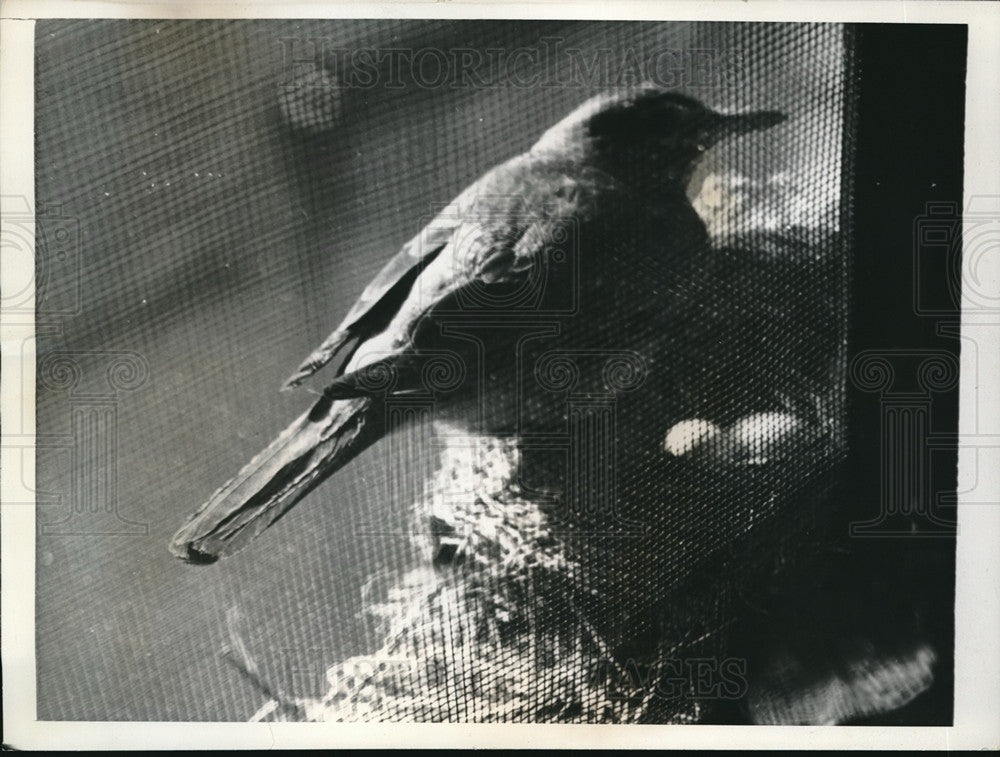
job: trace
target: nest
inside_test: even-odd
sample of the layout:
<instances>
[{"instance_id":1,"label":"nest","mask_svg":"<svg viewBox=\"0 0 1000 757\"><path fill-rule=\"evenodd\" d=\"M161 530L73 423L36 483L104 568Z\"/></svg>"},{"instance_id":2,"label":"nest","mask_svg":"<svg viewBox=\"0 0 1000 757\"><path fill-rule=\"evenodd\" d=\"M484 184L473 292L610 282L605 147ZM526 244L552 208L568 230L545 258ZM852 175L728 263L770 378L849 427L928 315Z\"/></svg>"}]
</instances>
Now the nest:
<instances>
[{"instance_id":1,"label":"nest","mask_svg":"<svg viewBox=\"0 0 1000 757\"><path fill-rule=\"evenodd\" d=\"M752 721L766 723L834 723L892 711L907 704L931 685L934 651L912 634L913 643L872 646L861 637L844 638L827 651L821 625L807 627L806 636L817 635L821 654L792 650L776 636L777 649L759 656L756 669L707 669L698 664L747 662L735 657L730 626L737 615L731 597L764 578L754 573L746 555L755 550L773 550L781 563L786 550L774 546L772 529L747 527L748 543L728 561L713 552L716 580L706 578L706 565L697 566L694 589L667 592L662 581L646 582L665 591L657 602L640 587L653 571L651 560L639 563L623 582L611 554L580 550L543 504L515 484L522 454L514 440L478 437L453 440L443 451L440 468L413 511L411 533L426 562L397 576L378 596L367 596L366 612L379 622L382 643L372 653L344 660L327 670L328 691L318 698L290 698L264 681L235 632L228 657L269 701L253 720L349 722L492 722L618 724L706 722L724 700L743 700ZM823 508L822 488L815 483L793 499L806 510ZM759 504L766 488L746 487L744 498ZM777 521L790 528L790 509L776 508ZM699 690L706 673L717 676L711 691ZM802 549L816 549L807 538ZM748 471L733 480L750 480Z\"/></svg>"},{"instance_id":2,"label":"nest","mask_svg":"<svg viewBox=\"0 0 1000 757\"><path fill-rule=\"evenodd\" d=\"M656 722L697 722L700 710L698 701L674 691L668 718L662 713L665 671L635 663L619 664L615 653L616 639L604 637L585 609L603 589L582 578L583 566L572 558L552 530L542 506L521 494L512 482L520 458L516 444L510 440L478 439L446 447L442 464L415 516L414 538L432 563L407 572L366 608L381 623L384 641L372 654L345 660L327 670L329 689L322 698L290 700L264 688L271 701L254 719L348 722L481 722L638 723L655 716ZM677 644L650 649L649 659L671 659Z\"/></svg>"}]
</instances>

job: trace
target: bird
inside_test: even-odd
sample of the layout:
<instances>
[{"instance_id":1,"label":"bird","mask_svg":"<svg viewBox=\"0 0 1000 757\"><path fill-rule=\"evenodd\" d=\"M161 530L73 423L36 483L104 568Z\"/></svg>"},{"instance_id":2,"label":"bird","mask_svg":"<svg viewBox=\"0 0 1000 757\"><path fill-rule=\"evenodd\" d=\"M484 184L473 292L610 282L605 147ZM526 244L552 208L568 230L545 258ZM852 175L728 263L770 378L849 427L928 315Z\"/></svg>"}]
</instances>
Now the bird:
<instances>
[{"instance_id":1,"label":"bird","mask_svg":"<svg viewBox=\"0 0 1000 757\"><path fill-rule=\"evenodd\" d=\"M636 354L649 385L669 394L670 348L665 336L678 316L670 295L698 270L700 253L707 243L707 228L688 200L688 186L701 159L719 140L773 127L786 119L781 111L765 110L728 114L714 110L687 94L649 83L594 95L540 135L530 149L494 167L462 192L387 262L333 332L295 370L283 388L295 388L342 354L342 364L317 400L188 519L169 543L172 554L191 564L210 564L243 548L318 485L387 433L386 398L427 391L428 374L446 357L461 380L441 389L437 404L443 418L477 432L517 429L551 430L566 422L566 409L549 390L494 390L495 383L510 373L524 344L532 350L528 368L554 349L581 357L580 391L607 387L606 375L587 366L588 355Z\"/></svg>"}]
</instances>

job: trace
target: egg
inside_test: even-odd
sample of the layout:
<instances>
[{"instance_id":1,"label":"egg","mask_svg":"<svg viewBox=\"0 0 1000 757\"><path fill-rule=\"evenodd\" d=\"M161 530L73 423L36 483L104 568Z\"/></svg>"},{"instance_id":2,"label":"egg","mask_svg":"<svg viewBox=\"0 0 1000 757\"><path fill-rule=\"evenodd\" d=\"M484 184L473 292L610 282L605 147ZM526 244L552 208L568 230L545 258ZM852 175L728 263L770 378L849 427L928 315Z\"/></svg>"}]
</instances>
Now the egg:
<instances>
[{"instance_id":1,"label":"egg","mask_svg":"<svg viewBox=\"0 0 1000 757\"><path fill-rule=\"evenodd\" d=\"M804 439L807 428L805 423L795 415L783 412L763 412L747 415L737 420L727 428L723 437L725 442L719 453L733 463L748 465L760 465L789 457Z\"/></svg>"},{"instance_id":2,"label":"egg","mask_svg":"<svg viewBox=\"0 0 1000 757\"><path fill-rule=\"evenodd\" d=\"M690 454L706 445L720 433L720 428L715 424L706 420L695 418L682 421L672 426L667 433L664 442L664 449L668 454L678 457Z\"/></svg>"}]
</instances>

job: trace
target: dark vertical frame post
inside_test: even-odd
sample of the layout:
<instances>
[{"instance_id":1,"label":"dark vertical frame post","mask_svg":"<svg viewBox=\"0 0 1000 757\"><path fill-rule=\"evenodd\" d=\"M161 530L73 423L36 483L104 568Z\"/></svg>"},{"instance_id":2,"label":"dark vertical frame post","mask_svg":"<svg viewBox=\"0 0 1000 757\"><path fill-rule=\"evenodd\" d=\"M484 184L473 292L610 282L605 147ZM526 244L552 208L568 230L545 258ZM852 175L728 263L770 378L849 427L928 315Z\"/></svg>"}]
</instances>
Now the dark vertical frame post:
<instances>
[{"instance_id":1,"label":"dark vertical frame post","mask_svg":"<svg viewBox=\"0 0 1000 757\"><path fill-rule=\"evenodd\" d=\"M850 265L852 298L848 345L849 502L851 546L855 586L878 584L883 592L899 596L916 610L939 655L935 690L921 698L935 719L952 712L955 534L953 506L944 504L957 487L958 376L959 341L954 335L961 318L959 239L963 198L963 152L967 31L964 25L863 24L850 29L856 44L857 130L854 137L853 228ZM945 255L927 259L921 243L921 222L931 216L938 227L945 213L954 237ZM907 425L906 438L886 438L886 414L897 417L901 402L913 404L925 422ZM905 467L892 466L896 451L910 456ZM921 474L921 481L898 480L906 472Z\"/></svg>"}]
</instances>

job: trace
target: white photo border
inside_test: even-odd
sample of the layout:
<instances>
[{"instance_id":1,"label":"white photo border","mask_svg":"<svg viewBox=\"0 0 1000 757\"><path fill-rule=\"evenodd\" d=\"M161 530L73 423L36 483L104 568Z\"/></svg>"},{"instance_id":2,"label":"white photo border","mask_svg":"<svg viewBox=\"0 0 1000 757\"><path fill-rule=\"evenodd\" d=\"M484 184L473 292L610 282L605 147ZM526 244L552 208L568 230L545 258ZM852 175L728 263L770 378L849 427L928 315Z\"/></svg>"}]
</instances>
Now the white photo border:
<instances>
[{"instance_id":1,"label":"white photo border","mask_svg":"<svg viewBox=\"0 0 1000 757\"><path fill-rule=\"evenodd\" d=\"M954 725L950 727L888 728L862 727L673 726L435 725L368 724L57 722L36 720L34 597L34 508L23 504L0 507L2 550L2 642L5 744L18 749L67 748L76 749L378 747L421 747L754 748L971 748L1000 748L1000 548L1000 508L967 505L960 494L958 519ZM986 200L1000 214L1000 42L1000 4L993 2L798 2L718 0L712 3L676 2L539 2L535 3L403 2L278 3L252 2L92 2L9 0L0 11L0 186L3 196L21 196L33 204L34 191L33 110L34 18L466 18L585 19L943 23L968 24L968 66L965 138L965 202ZM978 343L978 367L971 350L962 350L959 433L1000 436L1000 324L995 314L962 312L962 336ZM5 440L19 435L30 441L34 433L34 359L32 318L5 312L0 317L3 357L0 410ZM5 445L1 461L0 499L10 502L16 488L33 484L33 465L24 467L25 482L15 481L14 459ZM1000 503L1000 471L980 468L977 497ZM0 276L4 282L32 279L24 259L0 258ZM959 481L975 478L976 450L959 444ZM999 248L985 277L993 297L1000 297Z\"/></svg>"}]
</instances>

